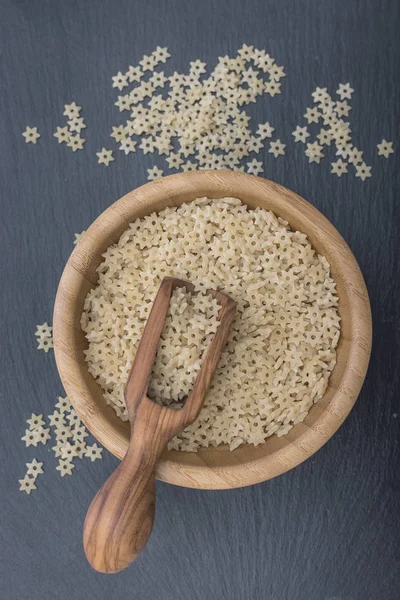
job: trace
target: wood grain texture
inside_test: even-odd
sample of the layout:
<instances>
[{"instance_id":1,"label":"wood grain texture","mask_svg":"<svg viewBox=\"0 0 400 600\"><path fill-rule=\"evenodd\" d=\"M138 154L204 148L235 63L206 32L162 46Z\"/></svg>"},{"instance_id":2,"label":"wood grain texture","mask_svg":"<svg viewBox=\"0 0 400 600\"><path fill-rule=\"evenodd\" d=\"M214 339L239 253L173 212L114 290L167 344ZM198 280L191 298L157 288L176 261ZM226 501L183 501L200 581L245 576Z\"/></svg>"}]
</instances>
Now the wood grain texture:
<instances>
[{"instance_id":1,"label":"wood grain texture","mask_svg":"<svg viewBox=\"0 0 400 600\"><path fill-rule=\"evenodd\" d=\"M390 0L217 0L146 0L86 0L2 0L0 7L0 266L1 402L0 437L1 559L0 564L1 598L16 600L108 600L126 596L142 600L399 600L400 534L400 331L399 225L400 221L399 78L400 3ZM72 477L61 479L55 470L56 460L48 446L25 449L20 440L31 412L52 414L57 395L64 395L53 356L36 350L35 325L50 320L59 278L73 247L74 232L81 232L116 199L146 182L148 169L156 165L167 173L165 158L138 151L126 157L109 136L113 126L127 119L113 104L119 93L111 88L111 76L134 65L157 46L168 46L173 58L163 66L166 76L187 71L189 61L199 58L212 70L217 57L235 52L244 42L267 50L286 71L280 96L262 98L247 107L255 124L269 121L286 147L286 156L276 159L266 150L258 155L266 177L296 191L321 211L340 232L356 257L365 278L371 302L374 336L369 370L358 400L341 428L317 454L284 475L247 488L205 492L157 482L157 517L148 545L133 567L112 578L97 573L88 566L82 546L82 525L90 500L120 461L104 450L101 462L78 461ZM349 81L354 90L350 120L354 142L363 149L366 162L372 165L372 178L363 184L351 170L339 179L330 174L335 148L327 147L321 165L309 164L302 145L293 143L292 130L305 123L303 116L316 86L337 90L338 83ZM52 136L57 126L64 126L63 105L74 100L80 105L87 125L84 151L73 153ZM18 481L32 457L44 462L45 472L30 497L18 492ZM397 152L387 160L377 156L376 145L383 137L393 140ZM37 126L42 136L36 146L25 144L21 135L27 125ZM97 164L96 154L103 146L113 149L115 160L108 168Z\"/></svg>"},{"instance_id":2,"label":"wood grain texture","mask_svg":"<svg viewBox=\"0 0 400 600\"><path fill-rule=\"evenodd\" d=\"M65 388L79 415L96 438L122 460L127 451L129 435L126 424L116 417L111 407L105 405L101 389L86 369L83 349L87 347L79 323L87 290L96 283L96 270L102 260L102 255L111 242L116 242L129 222L169 206L176 206L199 197L238 197L251 208L258 206L272 211L289 222L291 228L306 233L316 250L327 258L331 265L331 273L337 285L341 323L341 334L337 352L337 363L331 375L326 393L319 403L313 406L304 422L296 426L284 437L273 436L260 446L244 445L231 452L226 446L203 449L194 454L167 450L159 461L156 476L164 481L184 486L213 489L241 487L269 479L294 467L310 456L330 438L347 416L357 397L367 370L371 345L371 317L368 296L363 278L356 261L347 245L332 225L310 204L288 189L261 178L230 171L202 171L173 175L147 184L128 194L112 205L91 225L70 257L60 282L55 304L53 321L55 353L58 368Z\"/></svg>"},{"instance_id":3,"label":"wood grain texture","mask_svg":"<svg viewBox=\"0 0 400 600\"><path fill-rule=\"evenodd\" d=\"M210 294L219 300L221 306L218 317L220 324L206 352L192 390L181 409L158 405L147 396L149 382L158 344L165 322L172 292L176 287L185 287L187 291L195 291L192 283L177 278L167 277L162 281L143 332L125 390L125 398L130 424L130 442L124 459L95 496L88 510L84 526L83 540L86 557L95 570L105 573L116 573L127 567L143 551L153 527L155 511L155 472L157 463L169 440L196 420L227 339L235 315L236 304L230 297L215 290L209 290Z\"/></svg>"}]
</instances>

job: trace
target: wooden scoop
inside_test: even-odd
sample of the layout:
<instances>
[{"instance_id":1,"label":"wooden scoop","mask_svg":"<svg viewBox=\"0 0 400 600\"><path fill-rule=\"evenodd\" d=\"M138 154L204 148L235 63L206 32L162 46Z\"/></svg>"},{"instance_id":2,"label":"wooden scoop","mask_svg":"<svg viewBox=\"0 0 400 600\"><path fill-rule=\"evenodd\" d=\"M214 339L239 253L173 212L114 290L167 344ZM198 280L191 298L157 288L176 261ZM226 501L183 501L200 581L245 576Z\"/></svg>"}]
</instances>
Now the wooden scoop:
<instances>
[{"instance_id":1,"label":"wooden scoop","mask_svg":"<svg viewBox=\"0 0 400 600\"><path fill-rule=\"evenodd\" d=\"M208 292L221 303L218 329L207 351L192 390L181 409L158 405L147 397L148 384L168 309L172 291L178 287L185 287L189 292L194 289L192 284L176 278L165 278L161 283L136 354L125 390L125 398L131 429L130 443L124 459L98 492L90 505L84 524L83 541L86 556L93 568L103 573L115 573L127 567L142 551L152 530L155 511L155 472L157 461L169 442L176 434L196 420L231 327L236 307L235 303L228 295L212 290Z\"/></svg>"}]
</instances>

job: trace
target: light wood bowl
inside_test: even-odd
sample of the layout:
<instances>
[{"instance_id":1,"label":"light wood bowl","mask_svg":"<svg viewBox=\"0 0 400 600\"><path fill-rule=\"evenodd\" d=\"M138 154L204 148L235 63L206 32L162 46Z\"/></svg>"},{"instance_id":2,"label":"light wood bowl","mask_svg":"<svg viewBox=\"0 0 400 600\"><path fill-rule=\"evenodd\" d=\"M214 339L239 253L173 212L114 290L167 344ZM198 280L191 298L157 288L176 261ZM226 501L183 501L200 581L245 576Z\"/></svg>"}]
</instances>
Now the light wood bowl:
<instances>
[{"instance_id":1,"label":"light wood bowl","mask_svg":"<svg viewBox=\"0 0 400 600\"><path fill-rule=\"evenodd\" d=\"M114 455L122 459L128 447L129 425L121 421L103 399L102 390L87 370L83 352L87 345L80 323L84 299L97 280L96 270L106 249L117 241L130 222L167 206L176 206L199 197L238 197L250 207L262 207L287 220L292 228L307 234L315 249L329 260L339 296L339 312L342 320L340 341L337 350L337 363L331 375L328 388L322 399L313 406L304 422L295 426L285 437L272 436L260 446L244 445L231 452L225 447L204 449L196 453L166 451L159 463L156 475L158 479L181 486L205 489L234 488L254 484L279 475L296 466L316 452L336 431L348 415L356 400L366 374L371 348L371 315L367 290L356 260L340 234L318 210L293 192L268 180L236 172L224 171L195 171L169 176L147 184L127 194L102 213L85 233L69 258L61 278L55 303L53 320L55 358L64 387L78 414L92 434Z\"/></svg>"}]
</instances>

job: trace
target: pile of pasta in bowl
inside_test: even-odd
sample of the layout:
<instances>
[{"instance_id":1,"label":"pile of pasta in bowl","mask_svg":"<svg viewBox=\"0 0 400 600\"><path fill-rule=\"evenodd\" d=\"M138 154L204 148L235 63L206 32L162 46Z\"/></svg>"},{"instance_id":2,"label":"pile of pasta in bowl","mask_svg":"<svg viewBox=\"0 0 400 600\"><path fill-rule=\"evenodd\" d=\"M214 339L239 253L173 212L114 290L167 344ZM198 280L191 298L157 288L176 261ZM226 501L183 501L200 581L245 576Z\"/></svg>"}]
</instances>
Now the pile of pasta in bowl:
<instances>
[{"instance_id":1,"label":"pile of pasta in bowl","mask_svg":"<svg viewBox=\"0 0 400 600\"><path fill-rule=\"evenodd\" d=\"M195 293L188 293L184 287L174 291L152 374L148 394L154 401L179 406L192 388L206 350L218 326L219 303L206 293L208 289L222 290L237 302L236 316L225 347L198 419L170 442L169 448L186 451L225 444L232 450L245 443L258 445L274 434L281 436L306 417L311 407L324 395L330 374L336 363L336 348L340 335L340 321L336 288L327 259L316 252L305 234L291 230L287 222L264 208L250 209L237 198L199 198L178 207L171 207L134 221L122 235L119 242L108 248L98 269L98 283L87 295L80 323L89 343L85 354L89 371L103 389L104 398L122 420L127 420L124 389L145 324L160 283L165 276L177 277L194 283Z\"/></svg>"}]
</instances>

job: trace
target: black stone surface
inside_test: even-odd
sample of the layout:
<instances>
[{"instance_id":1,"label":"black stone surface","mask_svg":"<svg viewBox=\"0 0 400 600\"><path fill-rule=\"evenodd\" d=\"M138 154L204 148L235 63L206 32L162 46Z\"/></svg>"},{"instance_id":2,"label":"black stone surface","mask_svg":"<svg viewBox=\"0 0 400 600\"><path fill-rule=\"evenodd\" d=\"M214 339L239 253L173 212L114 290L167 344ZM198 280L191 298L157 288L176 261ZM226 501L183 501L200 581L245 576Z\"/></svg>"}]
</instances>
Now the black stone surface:
<instances>
[{"instance_id":1,"label":"black stone surface","mask_svg":"<svg viewBox=\"0 0 400 600\"><path fill-rule=\"evenodd\" d=\"M225 0L117 0L2 0L0 7L0 103L1 301L0 445L1 527L0 598L7 600L96 600L120 598L147 600L394 600L400 599L399 340L399 40L399 2L386 0L257 0L251 1ZM62 389L52 355L36 351L34 333L36 324L52 320L52 308L60 273L71 251L74 233L86 228L99 213L119 197L144 182L155 156L116 152L116 161L108 168L97 164L96 153L103 145L115 149L108 132L122 119L113 103L117 92L111 88L111 76L142 58L157 46L168 46L173 56L165 68L168 73L185 68L189 60L200 58L213 65L217 56L232 53L244 42L267 49L287 71L280 97L264 98L249 110L259 121L271 120L288 149L285 157L276 160L266 152L262 157L266 176L294 190L318 207L339 229L359 260L371 297L374 325L374 346L368 376L358 402L342 428L320 452L292 472L263 484L233 491L199 492L159 483L156 525L146 550L131 568L114 577L94 573L85 561L81 543L82 521L91 498L118 462L106 452L103 461L79 463L72 477L61 479L55 469L56 460L49 448L26 449L20 439L31 411L48 414ZM354 142L364 149L366 160L373 168L373 179L363 183L351 174L340 179L329 174L329 160L310 166L299 144L294 145L291 132L300 122L316 85L336 89L338 83L350 81L355 90L351 116ZM63 105L74 100L82 106L87 126L85 151L73 153L51 137L56 127L64 123ZM45 461L45 473L38 481L38 490L29 497L19 492L17 480L25 474L25 462L35 456ZM383 137L394 141L398 152L387 160L377 156L376 145ZM21 134L27 125L39 127L42 137L36 146L25 144Z\"/></svg>"}]
</instances>

